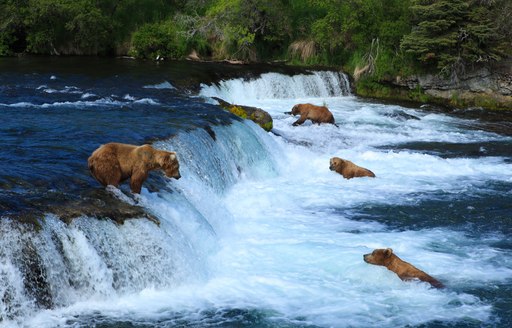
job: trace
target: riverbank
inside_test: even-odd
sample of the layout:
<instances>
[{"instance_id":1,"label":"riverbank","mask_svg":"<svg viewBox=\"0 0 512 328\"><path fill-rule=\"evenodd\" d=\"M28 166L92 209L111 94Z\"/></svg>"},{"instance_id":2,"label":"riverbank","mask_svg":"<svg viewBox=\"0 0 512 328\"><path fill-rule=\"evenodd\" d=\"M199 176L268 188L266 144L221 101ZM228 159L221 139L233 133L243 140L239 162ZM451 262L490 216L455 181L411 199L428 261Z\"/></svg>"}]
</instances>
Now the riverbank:
<instances>
[{"instance_id":1,"label":"riverbank","mask_svg":"<svg viewBox=\"0 0 512 328\"><path fill-rule=\"evenodd\" d=\"M358 79L349 70L344 70L350 77L351 88L355 95L362 97L401 103L410 102L417 104L426 104L463 109L468 108L482 108L488 110L512 110L512 59L502 61L497 65L486 68L482 68L467 72L460 76L453 76L445 79L441 75L432 73L416 74L404 77L399 75L378 80L369 75ZM238 66L245 67L262 67L261 72L267 70L272 67L274 71L278 66L283 74L298 74L314 70L338 70L334 67L311 65L294 65L286 62L272 63L252 63L240 61L236 62L218 61L203 61L198 58L191 61L204 64L218 64L234 67ZM259 76L256 69L253 73L252 78Z\"/></svg>"},{"instance_id":2,"label":"riverbank","mask_svg":"<svg viewBox=\"0 0 512 328\"><path fill-rule=\"evenodd\" d=\"M481 68L457 77L443 78L434 74L412 75L407 77L397 76L377 81L367 77L354 82L354 91L358 96L395 101L410 101L425 104L431 104L459 108L481 108L489 110L512 110L512 60L504 61L499 65L489 68Z\"/></svg>"}]
</instances>

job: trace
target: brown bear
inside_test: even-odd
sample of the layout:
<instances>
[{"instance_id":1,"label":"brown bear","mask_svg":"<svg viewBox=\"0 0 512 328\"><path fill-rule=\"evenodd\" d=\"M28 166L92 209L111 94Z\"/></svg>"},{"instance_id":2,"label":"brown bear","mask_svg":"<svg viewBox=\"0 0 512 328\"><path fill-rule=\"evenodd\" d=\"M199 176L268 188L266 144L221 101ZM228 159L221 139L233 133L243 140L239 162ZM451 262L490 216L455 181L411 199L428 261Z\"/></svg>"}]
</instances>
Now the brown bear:
<instances>
[{"instance_id":1,"label":"brown bear","mask_svg":"<svg viewBox=\"0 0 512 328\"><path fill-rule=\"evenodd\" d=\"M300 115L300 117L297 121L293 123L293 126L297 126L302 124L308 119L317 124L324 123L328 123L336 125L333 115L326 106L317 106L312 104L306 103L308 104L298 104L293 106L291 112L285 112L285 114Z\"/></svg>"},{"instance_id":2,"label":"brown bear","mask_svg":"<svg viewBox=\"0 0 512 328\"><path fill-rule=\"evenodd\" d=\"M395 272L402 280L406 281L416 279L429 283L436 288L444 288L443 284L434 278L409 263L402 260L394 254L391 248L385 249L375 249L372 253L364 255L364 262L371 264L385 266L389 270Z\"/></svg>"},{"instance_id":3,"label":"brown bear","mask_svg":"<svg viewBox=\"0 0 512 328\"><path fill-rule=\"evenodd\" d=\"M109 143L103 145L96 149L88 159L88 165L91 172L98 182L105 186L110 185L118 187L120 183L130 178L130 187L132 192L139 194L143 183L148 177L149 171L159 169L163 170L167 177L178 179L181 177L179 170L179 163L175 152L171 152L155 149L151 146L147 144L140 146L118 143Z\"/></svg>"},{"instance_id":4,"label":"brown bear","mask_svg":"<svg viewBox=\"0 0 512 328\"><path fill-rule=\"evenodd\" d=\"M375 177L375 174L371 171L365 168L359 166L348 160L345 160L338 157L334 157L330 159L330 167L329 167L331 171L335 171L343 176L344 178L349 179L356 177Z\"/></svg>"}]
</instances>

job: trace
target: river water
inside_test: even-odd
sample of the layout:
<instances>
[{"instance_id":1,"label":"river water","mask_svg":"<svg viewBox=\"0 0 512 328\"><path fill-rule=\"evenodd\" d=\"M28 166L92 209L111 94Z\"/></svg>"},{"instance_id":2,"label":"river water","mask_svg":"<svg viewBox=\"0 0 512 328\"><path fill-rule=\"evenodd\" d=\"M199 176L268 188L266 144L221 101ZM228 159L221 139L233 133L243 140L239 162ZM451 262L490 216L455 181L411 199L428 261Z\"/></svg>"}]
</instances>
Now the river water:
<instances>
[{"instance_id":1,"label":"river water","mask_svg":"<svg viewBox=\"0 0 512 328\"><path fill-rule=\"evenodd\" d=\"M0 60L0 327L457 327L509 327L512 323L512 114L490 113L476 109L451 111L430 107L399 106L353 97L344 74L322 70L304 71L274 66L257 67L177 62L150 63L119 59L25 58ZM100 144L112 141L139 144L150 142L157 148L177 151L183 178L172 181L153 171L138 198L132 196L126 183L120 190L110 187L108 192L125 202L136 203L161 221L159 226L144 218L129 220L120 225L111 220L81 216L66 224L50 209L54 206L84 197L84 192L102 189L87 171L87 158ZM438 290L418 281L402 282L393 272L363 262L363 254L385 247L444 283L447 288ZM269 134L250 121L241 120L220 109L210 97L219 97L232 103L259 107L271 113L275 127ZM292 125L296 118L283 114L295 104L307 102L330 107L338 125ZM346 180L329 169L329 159L336 155L373 171L377 177ZM18 221L29 214L37 218L39 228Z\"/></svg>"}]
</instances>

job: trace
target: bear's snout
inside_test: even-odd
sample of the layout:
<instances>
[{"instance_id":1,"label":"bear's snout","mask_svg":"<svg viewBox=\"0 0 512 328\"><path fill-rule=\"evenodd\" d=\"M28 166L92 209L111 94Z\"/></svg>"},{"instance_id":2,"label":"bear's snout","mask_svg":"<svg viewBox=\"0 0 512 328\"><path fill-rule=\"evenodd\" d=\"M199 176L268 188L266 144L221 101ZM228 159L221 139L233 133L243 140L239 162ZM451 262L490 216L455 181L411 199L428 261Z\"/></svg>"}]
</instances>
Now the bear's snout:
<instances>
[{"instance_id":1,"label":"bear's snout","mask_svg":"<svg viewBox=\"0 0 512 328\"><path fill-rule=\"evenodd\" d=\"M371 254L365 254L364 253L363 258L366 263L369 263L369 256L370 258Z\"/></svg>"},{"instance_id":2,"label":"bear's snout","mask_svg":"<svg viewBox=\"0 0 512 328\"><path fill-rule=\"evenodd\" d=\"M166 177L171 178L180 179L181 177L181 175L179 171L177 172L174 170L168 170L164 171Z\"/></svg>"}]
</instances>

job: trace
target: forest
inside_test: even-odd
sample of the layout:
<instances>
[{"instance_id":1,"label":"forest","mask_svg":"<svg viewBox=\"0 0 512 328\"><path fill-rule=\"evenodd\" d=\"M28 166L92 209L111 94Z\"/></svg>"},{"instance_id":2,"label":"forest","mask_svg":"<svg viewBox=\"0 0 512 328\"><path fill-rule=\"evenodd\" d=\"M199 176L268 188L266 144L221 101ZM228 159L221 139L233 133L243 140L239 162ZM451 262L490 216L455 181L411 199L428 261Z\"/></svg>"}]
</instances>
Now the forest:
<instances>
[{"instance_id":1,"label":"forest","mask_svg":"<svg viewBox=\"0 0 512 328\"><path fill-rule=\"evenodd\" d=\"M18 54L128 56L153 59L159 56L168 59L184 59L193 51L201 58L216 60L228 59L249 62L281 61L296 65L323 65L339 67L354 73L355 77L366 75L378 80L386 77L428 71L447 75L494 63L512 56L512 1L508 0L0 0L0 56L10 56Z\"/></svg>"}]
</instances>

